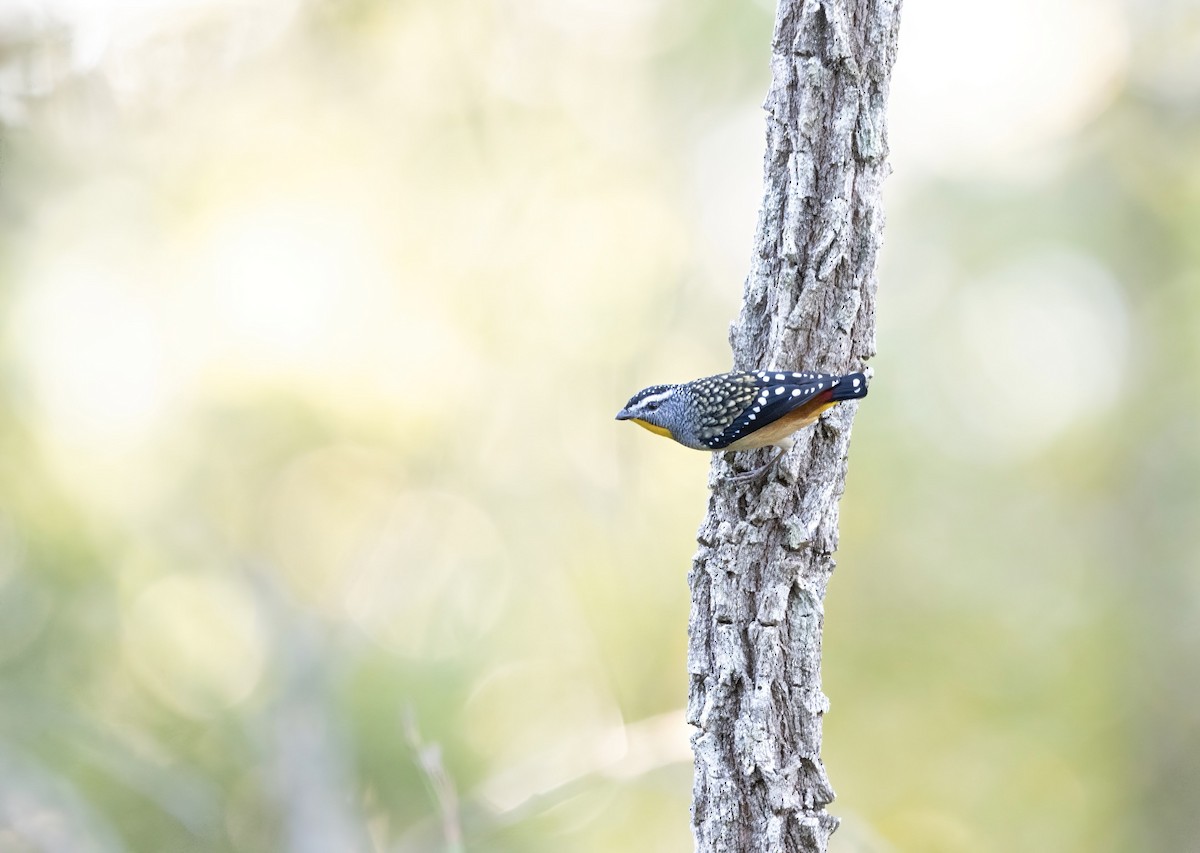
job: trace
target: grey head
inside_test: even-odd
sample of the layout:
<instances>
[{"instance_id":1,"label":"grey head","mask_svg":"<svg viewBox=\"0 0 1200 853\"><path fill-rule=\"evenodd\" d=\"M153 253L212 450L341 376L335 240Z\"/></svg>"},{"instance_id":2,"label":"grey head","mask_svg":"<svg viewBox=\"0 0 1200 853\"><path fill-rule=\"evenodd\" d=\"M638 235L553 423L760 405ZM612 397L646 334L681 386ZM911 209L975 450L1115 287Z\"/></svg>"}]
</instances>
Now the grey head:
<instances>
[{"instance_id":1,"label":"grey head","mask_svg":"<svg viewBox=\"0 0 1200 853\"><path fill-rule=\"evenodd\" d=\"M632 397L616 416L616 420L630 420L654 433L668 437L688 447L699 449L710 449L696 437L694 419L691 415L692 401L685 386L677 384L651 386L640 391Z\"/></svg>"}]
</instances>

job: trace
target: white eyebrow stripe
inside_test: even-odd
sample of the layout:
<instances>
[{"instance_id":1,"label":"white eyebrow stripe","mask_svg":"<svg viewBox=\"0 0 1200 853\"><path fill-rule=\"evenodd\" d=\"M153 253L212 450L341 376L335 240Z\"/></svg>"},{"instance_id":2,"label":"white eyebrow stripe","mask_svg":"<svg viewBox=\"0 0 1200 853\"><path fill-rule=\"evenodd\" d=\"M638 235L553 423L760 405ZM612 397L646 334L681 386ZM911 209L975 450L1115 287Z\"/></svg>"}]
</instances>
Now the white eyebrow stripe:
<instances>
[{"instance_id":1,"label":"white eyebrow stripe","mask_svg":"<svg viewBox=\"0 0 1200 853\"><path fill-rule=\"evenodd\" d=\"M635 405L640 406L647 403L654 402L660 402L668 398L673 394L673 389L650 395L639 400Z\"/></svg>"}]
</instances>

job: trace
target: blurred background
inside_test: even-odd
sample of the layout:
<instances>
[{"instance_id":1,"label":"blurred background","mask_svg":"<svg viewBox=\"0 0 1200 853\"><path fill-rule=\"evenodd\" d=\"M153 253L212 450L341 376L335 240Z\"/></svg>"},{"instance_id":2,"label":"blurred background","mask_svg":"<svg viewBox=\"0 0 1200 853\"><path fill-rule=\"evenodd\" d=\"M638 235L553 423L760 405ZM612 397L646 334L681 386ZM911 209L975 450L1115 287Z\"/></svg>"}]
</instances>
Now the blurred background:
<instances>
[{"instance_id":1,"label":"blurred background","mask_svg":"<svg viewBox=\"0 0 1200 853\"><path fill-rule=\"evenodd\" d=\"M430 851L447 849L445 823L477 851L689 851L690 758L684 721L687 573L706 499L707 460L611 419L638 387L725 370L758 208L772 3L723 0L0 0L0 851ZM826 762L837 793L837 851L1194 851L1200 808L1200 7L1185 0L908 0L890 109L892 150L875 384L856 421L839 556L825 611Z\"/></svg>"}]
</instances>

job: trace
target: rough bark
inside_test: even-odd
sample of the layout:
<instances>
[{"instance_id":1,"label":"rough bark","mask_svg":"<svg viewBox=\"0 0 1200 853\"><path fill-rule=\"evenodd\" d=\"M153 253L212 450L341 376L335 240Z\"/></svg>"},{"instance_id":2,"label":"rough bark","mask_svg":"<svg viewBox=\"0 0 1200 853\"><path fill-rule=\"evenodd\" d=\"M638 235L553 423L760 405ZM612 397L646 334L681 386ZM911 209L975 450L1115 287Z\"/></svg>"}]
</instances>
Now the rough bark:
<instances>
[{"instance_id":1,"label":"rough bark","mask_svg":"<svg viewBox=\"0 0 1200 853\"><path fill-rule=\"evenodd\" d=\"M820 757L822 716L829 706L821 686L820 663L823 602L837 544L838 502L844 487L851 424L857 404L843 402L805 433L767 481L731 484L732 463L747 467L765 460L732 453L715 459L710 477L713 490L689 582L691 589L688 720L694 727L695 778L692 817L697 850L702 853L824 851L838 820L824 810L834 794ZM901 0L780 0L772 48L773 81L765 103L767 130L763 201L741 315L730 331L735 365L741 369L800 368L839 372L862 367L874 353L876 262L883 226L881 188L887 172L885 108L898 31Z\"/></svg>"}]
</instances>

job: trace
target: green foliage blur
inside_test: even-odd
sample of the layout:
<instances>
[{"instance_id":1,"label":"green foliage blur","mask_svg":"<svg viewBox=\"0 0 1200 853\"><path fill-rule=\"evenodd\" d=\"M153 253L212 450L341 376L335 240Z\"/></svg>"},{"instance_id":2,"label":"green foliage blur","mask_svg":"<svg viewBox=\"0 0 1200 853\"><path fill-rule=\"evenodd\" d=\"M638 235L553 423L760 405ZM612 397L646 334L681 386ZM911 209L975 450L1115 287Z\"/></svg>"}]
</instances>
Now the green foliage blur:
<instances>
[{"instance_id":1,"label":"green foliage blur","mask_svg":"<svg viewBox=\"0 0 1200 853\"><path fill-rule=\"evenodd\" d=\"M638 387L725 370L755 223L773 8L718 0L262 0L0 4L0 851L675 851L690 850L685 578L705 504L707 459L611 419ZM873 391L859 409L825 625L826 762L837 793L837 851L1105 851L1193 849L1200 825L1200 437L1200 16L1185 3L1060 0L991 4L928 0L906 4L892 100L892 161Z\"/></svg>"}]
</instances>

